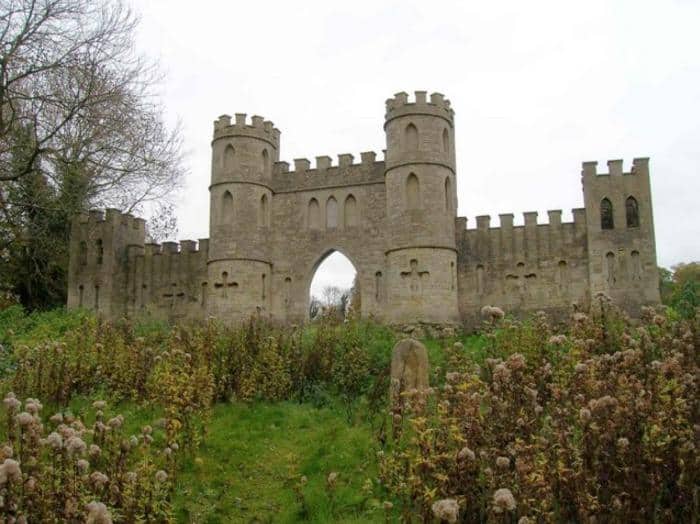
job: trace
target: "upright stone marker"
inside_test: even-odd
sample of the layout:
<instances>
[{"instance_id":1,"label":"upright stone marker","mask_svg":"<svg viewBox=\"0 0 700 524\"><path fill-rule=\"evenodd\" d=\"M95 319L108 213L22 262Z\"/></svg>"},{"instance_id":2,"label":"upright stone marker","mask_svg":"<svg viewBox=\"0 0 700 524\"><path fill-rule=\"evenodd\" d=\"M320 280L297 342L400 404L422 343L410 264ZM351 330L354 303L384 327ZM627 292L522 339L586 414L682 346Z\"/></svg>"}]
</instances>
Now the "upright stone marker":
<instances>
[{"instance_id":1,"label":"upright stone marker","mask_svg":"<svg viewBox=\"0 0 700 524\"><path fill-rule=\"evenodd\" d=\"M394 347L392 351L391 372L391 390L392 402L395 402L403 392L412 390L423 391L427 390L429 387L428 375L429 371L429 364L427 351L424 345L418 341L412 338L407 338L398 342Z\"/></svg>"}]
</instances>

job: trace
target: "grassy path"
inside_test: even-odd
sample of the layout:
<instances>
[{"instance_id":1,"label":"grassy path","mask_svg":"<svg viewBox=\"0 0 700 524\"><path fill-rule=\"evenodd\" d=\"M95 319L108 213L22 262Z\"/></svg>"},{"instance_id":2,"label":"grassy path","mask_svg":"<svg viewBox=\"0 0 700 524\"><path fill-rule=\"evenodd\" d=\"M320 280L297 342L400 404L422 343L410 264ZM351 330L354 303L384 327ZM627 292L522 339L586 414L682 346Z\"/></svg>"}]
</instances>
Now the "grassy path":
<instances>
[{"instance_id":1,"label":"grassy path","mask_svg":"<svg viewBox=\"0 0 700 524\"><path fill-rule=\"evenodd\" d=\"M179 476L175 503L178 521L202 523L251 522L362 522L381 521L384 517L377 512L368 514L362 488L363 482L376 476L375 451L371 428L365 423L349 426L342 411L327 408L317 409L310 404L285 403L221 404L214 408L208 434L196 457L186 462ZM303 519L302 506L292 488L303 474L309 480L302 490L308 510L308 519ZM327 488L326 479L331 471L338 473L338 481L333 497Z\"/></svg>"}]
</instances>

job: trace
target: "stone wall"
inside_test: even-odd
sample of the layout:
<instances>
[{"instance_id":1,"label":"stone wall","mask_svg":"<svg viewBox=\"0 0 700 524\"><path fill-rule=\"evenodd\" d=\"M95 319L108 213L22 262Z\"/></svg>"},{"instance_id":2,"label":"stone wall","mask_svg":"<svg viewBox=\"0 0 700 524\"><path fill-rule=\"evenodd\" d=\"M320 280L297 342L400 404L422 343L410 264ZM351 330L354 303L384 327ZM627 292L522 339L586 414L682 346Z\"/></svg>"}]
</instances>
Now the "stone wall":
<instances>
[{"instance_id":1,"label":"stone wall","mask_svg":"<svg viewBox=\"0 0 700 524\"><path fill-rule=\"evenodd\" d=\"M210 239L146 245L144 221L111 209L76 218L71 235L68 306L95 309L107 317L146 314L173 320L202 319L212 315L226 322L242 321L255 313L281 322L301 322L307 320L310 284L317 267L333 250L346 254L357 270L361 291L362 315L397 324L421 322L475 325L483 305L495 305L515 314L543 310L562 315L574 304L586 305L596 293L603 292L634 314L641 305L659 303L648 159L635 159L629 173L623 173L622 161L609 161L609 174L598 174L595 163L584 162L582 176L584 207L573 211L573 222L562 222L561 210L549 211L547 223L539 223L537 213L524 213L524 225L514 226L514 214L501 214L498 227L492 227L490 217L478 216L474 227L467 227L467 218L456 217L458 181L454 143L454 112L444 96L418 91L412 101L402 92L387 100L385 124L387 147L383 161L374 152L362 152L358 163L351 154L340 154L335 165L329 156L317 156L313 168L307 159L294 159L294 169L279 159L280 133L271 123L256 115L248 122L246 115L222 116L215 121L210 192Z\"/></svg>"}]
</instances>

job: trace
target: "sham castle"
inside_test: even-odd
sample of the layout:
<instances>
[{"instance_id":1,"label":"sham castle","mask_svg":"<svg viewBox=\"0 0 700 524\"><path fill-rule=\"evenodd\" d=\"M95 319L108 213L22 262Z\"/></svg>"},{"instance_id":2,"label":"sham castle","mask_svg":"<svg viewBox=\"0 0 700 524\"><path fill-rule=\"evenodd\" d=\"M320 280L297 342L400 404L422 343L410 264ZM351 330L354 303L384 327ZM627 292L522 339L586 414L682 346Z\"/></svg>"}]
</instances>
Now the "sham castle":
<instances>
[{"instance_id":1,"label":"sham castle","mask_svg":"<svg viewBox=\"0 0 700 524\"><path fill-rule=\"evenodd\" d=\"M417 322L470 326L478 322L482 306L493 305L515 314L543 310L556 315L571 311L573 305L586 306L601 291L634 316L642 305L660 303L648 159L636 157L626 173L621 160L607 161L607 173L599 173L596 161L582 163L583 208L573 209L573 222L562 222L562 210L548 210L547 223L540 223L536 212L524 212L524 225L514 225L514 214L500 214L497 227L488 216L477 216L474 226L458 215L454 111L442 94L417 91L414 97L402 92L387 100L384 127L387 142L383 161L372 152L362 152L358 163L351 154L340 154L336 164L329 156L317 156L314 168L307 159L294 159L294 169L280 159L280 131L261 116L223 115L214 122L211 165L210 238L158 244L146 242L145 221L109 208L75 218L71 231L68 308L85 307L111 318L147 314L171 320L216 318L230 323L258 315L280 322L304 322L308 317L310 283L317 267L333 250L345 254L355 266L361 295L360 315L399 325Z\"/></svg>"}]
</instances>

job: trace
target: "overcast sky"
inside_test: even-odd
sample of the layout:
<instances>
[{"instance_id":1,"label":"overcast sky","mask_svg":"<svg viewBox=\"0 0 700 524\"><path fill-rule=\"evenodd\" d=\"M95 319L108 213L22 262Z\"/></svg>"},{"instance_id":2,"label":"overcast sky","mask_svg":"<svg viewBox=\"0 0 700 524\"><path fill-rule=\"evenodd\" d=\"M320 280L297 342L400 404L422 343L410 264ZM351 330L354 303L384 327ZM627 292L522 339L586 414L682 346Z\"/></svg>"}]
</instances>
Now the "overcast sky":
<instances>
[{"instance_id":1,"label":"overcast sky","mask_svg":"<svg viewBox=\"0 0 700 524\"><path fill-rule=\"evenodd\" d=\"M515 224L522 224L522 211L539 211L539 222L547 222L547 209L564 209L564 220L571 221L571 208L583 206L579 165L586 160L599 160L599 171L607 171L606 160L623 158L627 172L633 157L650 156L658 261L664 266L700 258L700 2L693 0L663 1L588 0L584 2L523 0L488 2L462 1L276 1L254 2L228 1L132 0L142 19L138 44L146 54L159 59L167 76L162 92L169 119L182 121L190 171L178 208L179 239L208 237L210 150L213 121L219 114L240 112L263 115L281 129L281 160L329 155L337 162L337 154L374 150L380 154L386 143L382 129L385 99L399 91L425 90L443 92L455 108L459 212L474 228L476 215L491 214L497 226L499 213L515 212Z\"/></svg>"}]
</instances>

